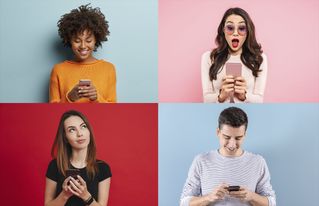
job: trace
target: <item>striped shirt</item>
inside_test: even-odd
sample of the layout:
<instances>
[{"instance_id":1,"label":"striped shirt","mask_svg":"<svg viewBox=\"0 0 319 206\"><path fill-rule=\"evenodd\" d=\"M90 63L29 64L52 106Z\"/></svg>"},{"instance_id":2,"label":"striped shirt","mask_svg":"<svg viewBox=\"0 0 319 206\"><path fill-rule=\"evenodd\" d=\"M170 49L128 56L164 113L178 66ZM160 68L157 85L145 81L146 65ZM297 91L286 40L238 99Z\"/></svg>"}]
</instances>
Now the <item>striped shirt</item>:
<instances>
[{"instance_id":1,"label":"striped shirt","mask_svg":"<svg viewBox=\"0 0 319 206\"><path fill-rule=\"evenodd\" d=\"M218 151L215 150L210 152L201 154L195 157L189 171L187 179L183 189L180 201L180 206L189 206L190 199L195 196L197 197L206 195L212 192L215 187L222 183L226 183L230 185L237 185L245 187L251 191L268 198L269 206L276 206L276 200L275 193L270 183L270 174L266 163L263 157L246 151L239 157L226 157L221 155ZM213 205L215 206L249 206L250 204L228 196L221 200Z\"/></svg>"}]
</instances>

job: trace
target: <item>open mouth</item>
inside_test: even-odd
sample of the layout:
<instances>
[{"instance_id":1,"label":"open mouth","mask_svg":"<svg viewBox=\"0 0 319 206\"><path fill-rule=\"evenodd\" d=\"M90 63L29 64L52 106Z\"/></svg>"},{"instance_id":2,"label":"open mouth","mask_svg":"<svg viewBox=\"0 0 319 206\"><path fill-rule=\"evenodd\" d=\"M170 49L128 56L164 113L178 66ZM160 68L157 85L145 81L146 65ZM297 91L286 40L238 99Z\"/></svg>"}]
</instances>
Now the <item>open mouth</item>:
<instances>
[{"instance_id":1,"label":"open mouth","mask_svg":"<svg viewBox=\"0 0 319 206\"><path fill-rule=\"evenodd\" d=\"M233 40L232 38L232 46L233 48L237 48L239 44L239 39L234 38Z\"/></svg>"}]
</instances>

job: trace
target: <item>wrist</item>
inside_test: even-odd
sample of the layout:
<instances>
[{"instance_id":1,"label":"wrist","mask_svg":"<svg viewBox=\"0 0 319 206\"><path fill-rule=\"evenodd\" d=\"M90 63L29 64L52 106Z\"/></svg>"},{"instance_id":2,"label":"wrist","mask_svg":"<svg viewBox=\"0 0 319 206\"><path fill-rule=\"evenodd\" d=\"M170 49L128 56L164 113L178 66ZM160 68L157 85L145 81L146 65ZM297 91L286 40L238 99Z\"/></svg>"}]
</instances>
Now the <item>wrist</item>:
<instances>
[{"instance_id":1,"label":"wrist","mask_svg":"<svg viewBox=\"0 0 319 206\"><path fill-rule=\"evenodd\" d=\"M223 92L222 91L221 89L219 92L218 98L217 96L218 100L218 102L222 103L223 102L224 102L226 98L225 97Z\"/></svg>"},{"instance_id":2,"label":"wrist","mask_svg":"<svg viewBox=\"0 0 319 206\"><path fill-rule=\"evenodd\" d=\"M92 197L91 195L86 199L84 201L86 205L91 205L94 201L93 195Z\"/></svg>"},{"instance_id":3,"label":"wrist","mask_svg":"<svg viewBox=\"0 0 319 206\"><path fill-rule=\"evenodd\" d=\"M86 202L86 201L91 198L89 197L93 197L92 196L88 191L82 198L82 200Z\"/></svg>"}]
</instances>

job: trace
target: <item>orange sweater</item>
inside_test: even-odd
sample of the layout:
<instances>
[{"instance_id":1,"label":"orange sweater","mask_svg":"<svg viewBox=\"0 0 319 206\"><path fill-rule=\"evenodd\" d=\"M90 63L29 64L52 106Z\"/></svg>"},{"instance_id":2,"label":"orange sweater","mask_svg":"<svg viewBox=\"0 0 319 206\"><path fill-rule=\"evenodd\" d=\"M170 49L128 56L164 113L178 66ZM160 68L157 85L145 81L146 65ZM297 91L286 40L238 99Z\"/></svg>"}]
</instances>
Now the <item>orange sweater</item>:
<instances>
[{"instance_id":1,"label":"orange sweater","mask_svg":"<svg viewBox=\"0 0 319 206\"><path fill-rule=\"evenodd\" d=\"M79 63L71 61L65 61L61 63L55 65L51 72L50 83L50 103L65 103L72 102L67 98L68 94L73 88L77 83L78 85L80 79L90 79L92 83L95 87L97 91L97 99L95 102L103 103L112 102L116 102L116 75L114 66L110 63L103 60L98 60L91 63ZM82 98L74 102L79 103L84 103L93 102L86 98Z\"/></svg>"}]
</instances>

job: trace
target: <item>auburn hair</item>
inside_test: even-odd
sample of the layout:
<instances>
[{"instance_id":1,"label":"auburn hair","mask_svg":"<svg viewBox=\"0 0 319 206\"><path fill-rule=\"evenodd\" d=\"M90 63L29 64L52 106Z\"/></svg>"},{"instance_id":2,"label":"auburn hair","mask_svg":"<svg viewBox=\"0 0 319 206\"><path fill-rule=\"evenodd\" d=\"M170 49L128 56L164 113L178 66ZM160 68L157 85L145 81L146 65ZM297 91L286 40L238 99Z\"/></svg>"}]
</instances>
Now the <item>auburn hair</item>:
<instances>
[{"instance_id":1,"label":"auburn hair","mask_svg":"<svg viewBox=\"0 0 319 206\"><path fill-rule=\"evenodd\" d=\"M96 147L93 133L92 128L87 119L83 114L77 111L73 110L69 110L62 114L58 127L54 142L52 146L51 153L52 158L56 158L57 162L57 166L59 171L62 175L66 176L66 170L71 169L71 164L70 159L72 155L72 148L67 139L64 124L65 120L72 116L78 116L83 120L87 127L90 132L90 141L88 145L86 159L87 162L86 171L89 178L93 179L98 172L98 168L96 162Z\"/></svg>"}]
</instances>

